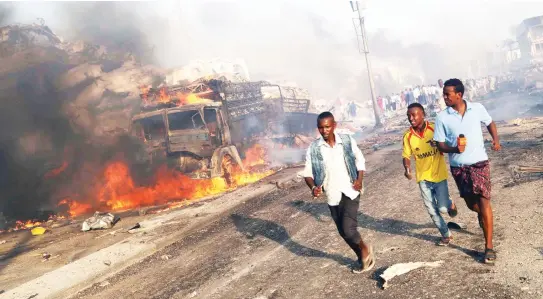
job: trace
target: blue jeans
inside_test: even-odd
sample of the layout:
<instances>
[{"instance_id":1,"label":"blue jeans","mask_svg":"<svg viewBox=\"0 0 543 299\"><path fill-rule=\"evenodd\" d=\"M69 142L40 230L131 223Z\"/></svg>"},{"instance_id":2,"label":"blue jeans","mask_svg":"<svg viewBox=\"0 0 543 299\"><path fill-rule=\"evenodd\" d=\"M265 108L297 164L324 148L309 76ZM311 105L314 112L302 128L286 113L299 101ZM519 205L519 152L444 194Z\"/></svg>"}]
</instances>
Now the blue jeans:
<instances>
[{"instance_id":1,"label":"blue jeans","mask_svg":"<svg viewBox=\"0 0 543 299\"><path fill-rule=\"evenodd\" d=\"M449 237L451 235L446 223L441 214L443 213L447 213L452 204L449 195L447 180L442 181L437 183L426 181L419 182L422 198L425 206L431 218L443 237Z\"/></svg>"}]
</instances>

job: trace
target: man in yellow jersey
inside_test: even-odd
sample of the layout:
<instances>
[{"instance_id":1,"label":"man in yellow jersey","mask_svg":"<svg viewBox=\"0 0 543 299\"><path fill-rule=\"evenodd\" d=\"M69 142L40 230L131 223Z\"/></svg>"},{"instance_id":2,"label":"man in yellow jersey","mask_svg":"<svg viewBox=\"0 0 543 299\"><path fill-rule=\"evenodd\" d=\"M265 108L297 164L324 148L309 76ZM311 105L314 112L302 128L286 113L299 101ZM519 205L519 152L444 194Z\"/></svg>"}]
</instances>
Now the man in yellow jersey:
<instances>
[{"instance_id":1,"label":"man in yellow jersey","mask_svg":"<svg viewBox=\"0 0 543 299\"><path fill-rule=\"evenodd\" d=\"M448 174L444 156L438 149L433 139L434 133L434 124L425 120L425 112L423 106L418 103L408 105L407 116L411 125L410 129L405 132L403 138L403 151L402 155L406 178L412 180L411 167L411 156L414 156L415 161L416 179L420 189L423 201L434 223L443 237L436 244L440 246L448 246L452 238L451 234L441 214L448 213L450 217L455 217L458 213L456 207L449 197L447 181Z\"/></svg>"}]
</instances>

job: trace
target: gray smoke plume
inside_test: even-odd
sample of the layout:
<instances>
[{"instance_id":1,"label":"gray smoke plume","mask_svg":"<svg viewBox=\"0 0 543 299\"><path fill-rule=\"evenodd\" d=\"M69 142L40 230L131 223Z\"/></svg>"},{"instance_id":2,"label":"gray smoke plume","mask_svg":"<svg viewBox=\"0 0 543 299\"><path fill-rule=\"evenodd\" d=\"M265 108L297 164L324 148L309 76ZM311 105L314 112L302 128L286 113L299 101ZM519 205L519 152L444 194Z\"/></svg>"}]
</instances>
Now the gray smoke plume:
<instances>
[{"instance_id":1,"label":"gray smoke plume","mask_svg":"<svg viewBox=\"0 0 543 299\"><path fill-rule=\"evenodd\" d=\"M0 26L4 26L10 22L10 19L12 15L13 10L13 6L9 3L6 3L2 2L1 4L0 2Z\"/></svg>"},{"instance_id":2,"label":"gray smoke plume","mask_svg":"<svg viewBox=\"0 0 543 299\"><path fill-rule=\"evenodd\" d=\"M123 54L133 55L143 60L144 63L148 63L153 62L152 52L152 48L148 42L146 34L143 30L142 24L148 24L148 21L138 14L132 9L137 3L115 2L79 2L75 3L61 3L59 8L61 20L69 29L63 29L66 33L65 38L76 40L83 40L90 43L104 46L110 51L115 51Z\"/></svg>"}]
</instances>

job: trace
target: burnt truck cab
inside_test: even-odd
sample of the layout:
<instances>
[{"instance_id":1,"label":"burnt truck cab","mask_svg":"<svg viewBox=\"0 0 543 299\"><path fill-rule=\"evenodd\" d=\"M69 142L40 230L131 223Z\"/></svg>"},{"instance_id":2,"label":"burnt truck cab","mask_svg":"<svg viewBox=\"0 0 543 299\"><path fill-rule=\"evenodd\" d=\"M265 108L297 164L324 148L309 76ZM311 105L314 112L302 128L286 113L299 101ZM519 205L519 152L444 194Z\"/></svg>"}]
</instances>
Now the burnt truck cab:
<instances>
[{"instance_id":1,"label":"burnt truck cab","mask_svg":"<svg viewBox=\"0 0 543 299\"><path fill-rule=\"evenodd\" d=\"M309 100L299 98L295 92L264 81L256 82L241 82L235 83L224 80L210 79L212 80L198 80L189 85L183 86L179 85L146 90L142 95L143 111L133 117L132 133L145 143L146 157L150 165L161 165L166 163L193 178L209 178L221 176L228 182L234 168L245 170L240 156L249 148L263 139L289 144L293 139L292 134L312 133L317 115L308 112ZM192 95L198 101L189 101L188 95Z\"/></svg>"},{"instance_id":2,"label":"burnt truck cab","mask_svg":"<svg viewBox=\"0 0 543 299\"><path fill-rule=\"evenodd\" d=\"M132 120L132 133L146 144L147 154L151 163L162 160L172 167L194 178L208 178L224 176L227 180L233 166L238 165L242 170L243 167L239 153L231 141L229 127L224 115L222 102L211 102L203 104L194 104L160 109L135 115Z\"/></svg>"}]
</instances>

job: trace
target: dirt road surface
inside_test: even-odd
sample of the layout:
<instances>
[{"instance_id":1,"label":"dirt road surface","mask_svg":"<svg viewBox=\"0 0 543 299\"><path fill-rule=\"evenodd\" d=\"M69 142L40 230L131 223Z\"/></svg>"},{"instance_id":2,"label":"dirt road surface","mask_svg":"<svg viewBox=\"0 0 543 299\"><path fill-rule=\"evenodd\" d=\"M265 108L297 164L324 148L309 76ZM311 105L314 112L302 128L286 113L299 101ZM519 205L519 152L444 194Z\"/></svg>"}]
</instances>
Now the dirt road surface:
<instances>
[{"instance_id":1,"label":"dirt road surface","mask_svg":"<svg viewBox=\"0 0 543 299\"><path fill-rule=\"evenodd\" d=\"M417 185L403 177L399 144L366 154L367 163L366 192L362 199L359 214L359 230L365 240L373 243L377 258L376 268L368 274L352 274L349 269L355 261L355 256L337 233L324 199L313 200L306 186L300 183L251 198L191 229L169 225L160 231L164 234L173 234L182 230L173 242L140 261L75 294L72 298L322 298L543 298L543 227L543 180L535 178L513 181L509 168L513 165L539 164L543 157L543 118L525 118L518 120L505 117L497 119L503 147L501 152L490 152L493 186L492 199L495 216L495 246L499 259L494 267L480 263L484 246L482 232L478 226L476 215L468 210L459 197L453 181L448 180L452 198L458 201L459 214L453 221L468 225L465 230L453 232L455 242L449 247L435 247L438 234L423 206ZM378 276L388 267L396 263L445 261L441 267L418 269L393 279L384 291ZM56 296L60 298L68 298L69 292ZM178 226L186 226L187 222L180 222Z\"/></svg>"},{"instance_id":2,"label":"dirt road surface","mask_svg":"<svg viewBox=\"0 0 543 299\"><path fill-rule=\"evenodd\" d=\"M477 224L476 215L469 211L462 202L458 201L459 215L454 221L467 224L467 230L454 232L455 241L452 246L444 248L435 246L438 235L423 207L416 184L403 178L399 146L391 147L368 154L367 192L362 200L359 215L359 228L364 238L374 244L378 259L376 271L360 275L352 274L348 269L354 262L354 255L337 234L324 200L313 200L305 186L301 183L290 188L255 198L236 208L227 215L216 219L200 229L187 234L174 243L101 283L79 293L73 298L103 298L112 296L130 298L439 298L542 298L543 266L543 230L540 226L543 220L543 184L541 180L513 182L508 169L510 165L527 164L542 160L543 148L538 142L543 139L542 118L525 120L519 124L500 121L499 128L504 148L502 152L491 152L495 223L495 242L499 260L494 267L480 263L484 246L482 233ZM432 269L419 269L394 279L389 288L382 290L378 275L387 267L396 263L444 260L443 266ZM458 192L450 180L451 196L458 199Z\"/></svg>"}]
</instances>

